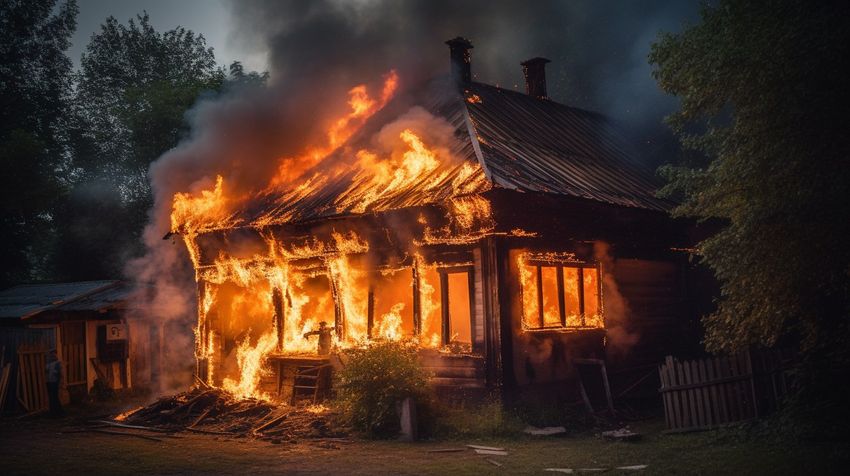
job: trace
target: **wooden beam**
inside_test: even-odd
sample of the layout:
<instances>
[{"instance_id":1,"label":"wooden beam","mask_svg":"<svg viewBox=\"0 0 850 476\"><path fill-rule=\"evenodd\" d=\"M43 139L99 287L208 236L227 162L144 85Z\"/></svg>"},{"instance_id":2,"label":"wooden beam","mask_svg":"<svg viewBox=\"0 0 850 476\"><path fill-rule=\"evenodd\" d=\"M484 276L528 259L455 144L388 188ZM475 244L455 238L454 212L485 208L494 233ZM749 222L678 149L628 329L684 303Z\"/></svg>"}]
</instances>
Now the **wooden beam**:
<instances>
[{"instance_id":1,"label":"wooden beam","mask_svg":"<svg viewBox=\"0 0 850 476\"><path fill-rule=\"evenodd\" d=\"M449 320L449 304L448 281L448 274L439 269L440 284L441 306L442 336L442 341L444 345L449 345L451 337L450 332L451 332Z\"/></svg>"},{"instance_id":2,"label":"wooden beam","mask_svg":"<svg viewBox=\"0 0 850 476\"><path fill-rule=\"evenodd\" d=\"M418 268L415 264L412 268L413 310L413 333L417 336L421 334L422 319L421 312L420 280Z\"/></svg>"},{"instance_id":3,"label":"wooden beam","mask_svg":"<svg viewBox=\"0 0 850 476\"><path fill-rule=\"evenodd\" d=\"M556 268L557 278L557 286L559 309L559 314L561 325L562 327L566 327L567 323L566 320L565 303L565 299L564 292L565 294L564 275L563 277L564 269L561 265Z\"/></svg>"},{"instance_id":4,"label":"wooden beam","mask_svg":"<svg viewBox=\"0 0 850 476\"><path fill-rule=\"evenodd\" d=\"M339 297L339 292L336 281L330 276L328 276L331 286L332 295L334 303L334 325L337 336L340 340L344 340L346 335L345 330L345 319L341 301Z\"/></svg>"},{"instance_id":5,"label":"wooden beam","mask_svg":"<svg viewBox=\"0 0 850 476\"><path fill-rule=\"evenodd\" d=\"M583 274L584 270L583 268L579 268L577 284L578 288L579 308L579 313L581 321L581 326L585 326L585 310L584 293Z\"/></svg>"},{"instance_id":6,"label":"wooden beam","mask_svg":"<svg viewBox=\"0 0 850 476\"><path fill-rule=\"evenodd\" d=\"M538 310L539 316L539 325L541 328L545 327L544 308L543 292L542 275L542 267L538 265L536 268L536 273L537 281L536 279L537 291Z\"/></svg>"},{"instance_id":7,"label":"wooden beam","mask_svg":"<svg viewBox=\"0 0 850 476\"><path fill-rule=\"evenodd\" d=\"M272 300L274 312L274 324L276 329L277 339L277 349L280 353L283 349L285 331L285 319L283 301L283 295L281 289L277 287L275 287L272 292Z\"/></svg>"},{"instance_id":8,"label":"wooden beam","mask_svg":"<svg viewBox=\"0 0 850 476\"><path fill-rule=\"evenodd\" d=\"M371 339L374 325L375 299L374 298L374 284L370 281L368 290L367 301L367 336Z\"/></svg>"},{"instance_id":9,"label":"wooden beam","mask_svg":"<svg viewBox=\"0 0 850 476\"><path fill-rule=\"evenodd\" d=\"M476 341L476 313L475 284L475 277L474 268L467 271L468 283L469 307L470 333L471 347L475 349Z\"/></svg>"}]
</instances>

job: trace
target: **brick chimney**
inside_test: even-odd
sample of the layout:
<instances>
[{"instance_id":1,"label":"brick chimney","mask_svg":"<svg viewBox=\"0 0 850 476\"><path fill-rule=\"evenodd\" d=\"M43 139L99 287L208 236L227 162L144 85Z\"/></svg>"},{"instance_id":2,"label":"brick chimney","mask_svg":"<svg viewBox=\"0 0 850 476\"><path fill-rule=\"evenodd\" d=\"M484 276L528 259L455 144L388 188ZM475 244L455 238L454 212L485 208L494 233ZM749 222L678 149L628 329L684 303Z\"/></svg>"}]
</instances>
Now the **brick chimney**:
<instances>
[{"instance_id":1,"label":"brick chimney","mask_svg":"<svg viewBox=\"0 0 850 476\"><path fill-rule=\"evenodd\" d=\"M536 57L521 63L525 79L527 94L539 99L548 99L547 93L545 71L545 64L551 62L547 58Z\"/></svg>"},{"instance_id":2,"label":"brick chimney","mask_svg":"<svg viewBox=\"0 0 850 476\"><path fill-rule=\"evenodd\" d=\"M467 39L459 36L445 42L449 46L450 50L451 70L452 76L460 85L468 85L471 81L471 63L469 50L473 48L472 43Z\"/></svg>"}]
</instances>

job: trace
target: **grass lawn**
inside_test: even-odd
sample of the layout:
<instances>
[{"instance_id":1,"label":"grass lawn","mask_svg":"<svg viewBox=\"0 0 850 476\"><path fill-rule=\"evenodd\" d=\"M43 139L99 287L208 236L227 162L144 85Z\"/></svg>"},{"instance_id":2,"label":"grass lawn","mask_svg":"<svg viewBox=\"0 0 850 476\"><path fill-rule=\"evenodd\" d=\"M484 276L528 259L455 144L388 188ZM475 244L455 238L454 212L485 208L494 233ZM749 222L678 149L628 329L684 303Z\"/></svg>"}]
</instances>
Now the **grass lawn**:
<instances>
[{"instance_id":1,"label":"grass lawn","mask_svg":"<svg viewBox=\"0 0 850 476\"><path fill-rule=\"evenodd\" d=\"M611 468L624 465L649 465L642 471L609 470L610 474L848 474L848 450L843 445L811 442L782 447L748 436L744 431L732 429L698 433L671 435L663 433L663 422L652 421L630 426L645 436L638 442L609 442L591 433L561 437L463 438L413 443L360 440L345 442L309 440L276 444L256 440L193 434L180 434L160 442L130 437L93 433L67 432L80 427L73 416L62 419L0 420L0 474L339 474L558 474L543 471L547 468ZM448 453L428 452L440 448L459 448L467 443L504 447L510 455L488 457L503 466L495 466L470 450Z\"/></svg>"}]
</instances>

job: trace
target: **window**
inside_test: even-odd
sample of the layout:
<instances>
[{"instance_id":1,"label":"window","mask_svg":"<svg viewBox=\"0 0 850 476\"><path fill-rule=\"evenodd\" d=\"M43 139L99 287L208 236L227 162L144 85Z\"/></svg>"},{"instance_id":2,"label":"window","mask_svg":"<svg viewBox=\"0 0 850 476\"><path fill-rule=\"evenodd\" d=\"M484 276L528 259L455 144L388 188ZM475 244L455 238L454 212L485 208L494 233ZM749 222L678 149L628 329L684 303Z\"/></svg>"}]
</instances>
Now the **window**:
<instances>
[{"instance_id":1,"label":"window","mask_svg":"<svg viewBox=\"0 0 850 476\"><path fill-rule=\"evenodd\" d=\"M523 311L523 325L526 329L593 328L603 327L601 315L599 269L597 265L590 263L581 263L565 259L561 261L551 259L545 260L536 260L532 254L521 255L519 265Z\"/></svg>"},{"instance_id":2,"label":"window","mask_svg":"<svg viewBox=\"0 0 850 476\"><path fill-rule=\"evenodd\" d=\"M420 343L425 347L438 348L449 346L453 349L466 352L471 350L474 338L473 334L474 294L473 267L467 266L443 267L427 266L421 268L418 272L421 321Z\"/></svg>"},{"instance_id":3,"label":"window","mask_svg":"<svg viewBox=\"0 0 850 476\"><path fill-rule=\"evenodd\" d=\"M444 338L444 344L458 344L471 346L472 341L471 318L472 314L470 297L472 286L470 280L471 272L467 271L441 273L441 284L445 290L442 309L449 311L443 316L445 333Z\"/></svg>"}]
</instances>

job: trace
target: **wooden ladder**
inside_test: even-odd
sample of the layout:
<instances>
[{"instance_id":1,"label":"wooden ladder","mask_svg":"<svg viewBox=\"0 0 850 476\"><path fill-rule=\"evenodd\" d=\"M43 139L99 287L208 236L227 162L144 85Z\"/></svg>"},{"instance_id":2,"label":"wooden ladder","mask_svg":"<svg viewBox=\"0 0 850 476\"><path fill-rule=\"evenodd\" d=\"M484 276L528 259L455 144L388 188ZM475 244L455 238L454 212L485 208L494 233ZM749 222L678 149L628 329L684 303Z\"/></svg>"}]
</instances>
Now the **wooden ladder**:
<instances>
[{"instance_id":1,"label":"wooden ladder","mask_svg":"<svg viewBox=\"0 0 850 476\"><path fill-rule=\"evenodd\" d=\"M299 396L306 396L310 395L313 403L317 403L324 387L326 387L324 380L327 378L331 365L326 363L318 365L300 365L296 367L296 372L294 376L291 403L293 406L298 400Z\"/></svg>"}]
</instances>

